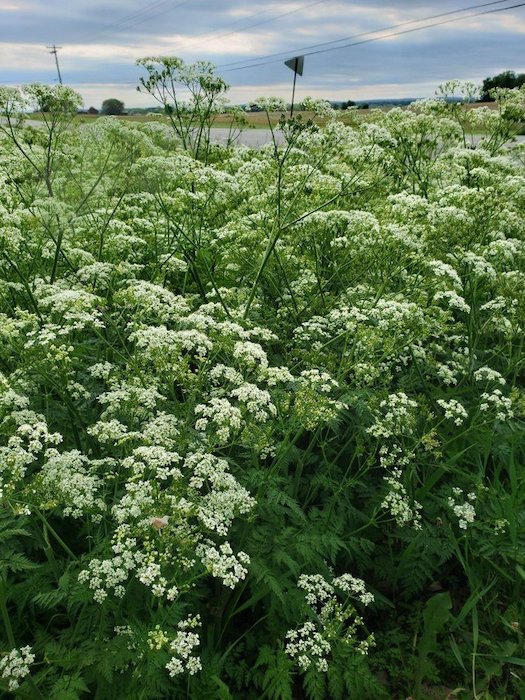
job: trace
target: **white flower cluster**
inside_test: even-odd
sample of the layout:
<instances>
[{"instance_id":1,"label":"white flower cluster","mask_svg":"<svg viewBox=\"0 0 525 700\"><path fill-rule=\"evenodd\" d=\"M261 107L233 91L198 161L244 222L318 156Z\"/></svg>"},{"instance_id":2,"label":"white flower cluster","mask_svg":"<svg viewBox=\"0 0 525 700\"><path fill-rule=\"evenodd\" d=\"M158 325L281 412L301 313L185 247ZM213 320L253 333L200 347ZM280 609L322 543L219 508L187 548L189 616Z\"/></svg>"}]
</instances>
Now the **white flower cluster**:
<instances>
[{"instance_id":1,"label":"white flower cluster","mask_svg":"<svg viewBox=\"0 0 525 700\"><path fill-rule=\"evenodd\" d=\"M454 424L458 426L462 425L468 416L467 412L463 405L458 401L454 399L445 400L443 399L439 399L435 402L445 411L445 419L449 419L453 420Z\"/></svg>"},{"instance_id":2,"label":"white flower cluster","mask_svg":"<svg viewBox=\"0 0 525 700\"><path fill-rule=\"evenodd\" d=\"M131 456L125 458L122 462L122 466L139 476L149 470L152 475L160 482L164 482L171 478L181 478L181 470L175 465L179 464L182 458L178 453L161 445L143 445L134 449Z\"/></svg>"},{"instance_id":3,"label":"white flower cluster","mask_svg":"<svg viewBox=\"0 0 525 700\"><path fill-rule=\"evenodd\" d=\"M487 366L483 366L476 370L473 375L476 382L496 382L501 385L505 385L506 382L503 376L497 371Z\"/></svg>"},{"instance_id":4,"label":"white flower cluster","mask_svg":"<svg viewBox=\"0 0 525 700\"><path fill-rule=\"evenodd\" d=\"M292 659L297 660L299 667L302 671L306 671L313 663L319 672L326 672L328 669L328 662L326 657L331 651L331 646L328 640L324 638L322 633L318 632L314 623L310 621L306 621L302 626L294 630L289 630L286 634L286 642L285 651Z\"/></svg>"},{"instance_id":5,"label":"white flower cluster","mask_svg":"<svg viewBox=\"0 0 525 700\"><path fill-rule=\"evenodd\" d=\"M248 368L261 368L263 369L268 367L268 360L266 352L263 349L260 344L247 341L237 341L234 346L233 353L233 357Z\"/></svg>"},{"instance_id":6,"label":"white flower cluster","mask_svg":"<svg viewBox=\"0 0 525 700\"><path fill-rule=\"evenodd\" d=\"M303 100L303 104L302 109L308 112L312 112L317 115L327 118L335 118L335 112L329 101L323 99L306 96Z\"/></svg>"},{"instance_id":7,"label":"white flower cluster","mask_svg":"<svg viewBox=\"0 0 525 700\"><path fill-rule=\"evenodd\" d=\"M266 367L261 373L261 375L265 380L269 387L273 387L282 384L294 384L295 378L288 369L287 367Z\"/></svg>"},{"instance_id":8,"label":"white flower cluster","mask_svg":"<svg viewBox=\"0 0 525 700\"><path fill-rule=\"evenodd\" d=\"M129 382L119 382L111 386L110 390L101 394L98 398L98 402L106 406L101 415L102 421L114 416L123 411L140 418L145 418L150 415L157 404L163 397L155 387L143 387L139 383Z\"/></svg>"},{"instance_id":9,"label":"white flower cluster","mask_svg":"<svg viewBox=\"0 0 525 700\"><path fill-rule=\"evenodd\" d=\"M235 368L227 366L221 363L219 363L210 369L209 375L208 375L213 385L220 385L223 381L229 384L238 385L242 384L244 380L243 375L238 371Z\"/></svg>"},{"instance_id":10,"label":"white flower cluster","mask_svg":"<svg viewBox=\"0 0 525 700\"><path fill-rule=\"evenodd\" d=\"M327 341L347 333L356 333L359 324L369 320L369 313L362 303L360 308L341 303L324 317L315 315L295 329L293 333L296 341L305 347L315 350L321 350Z\"/></svg>"},{"instance_id":11,"label":"white flower cluster","mask_svg":"<svg viewBox=\"0 0 525 700\"><path fill-rule=\"evenodd\" d=\"M227 398L211 398L207 404L198 404L195 408L195 414L199 417L195 423L195 430L205 433L210 424L212 428L214 437L221 443L227 443L231 436L236 434L241 428L242 424L242 414L239 408L231 404Z\"/></svg>"},{"instance_id":12,"label":"white flower cluster","mask_svg":"<svg viewBox=\"0 0 525 700\"><path fill-rule=\"evenodd\" d=\"M502 296L497 296L480 307L480 312L488 312L489 317L484 324L485 331L492 331L496 333L500 333L510 338L515 334L522 332L522 328L519 322L522 318L517 318L517 308L518 304L516 299L508 299Z\"/></svg>"},{"instance_id":13,"label":"white flower cluster","mask_svg":"<svg viewBox=\"0 0 525 700\"><path fill-rule=\"evenodd\" d=\"M107 598L108 591L112 590L116 596L122 598L125 593L125 585L134 569L143 562L144 555L137 550L137 540L129 539L123 542L113 544L112 549L115 556L106 560L93 559L88 563L88 567L79 574L78 579L80 583L86 583L93 592L93 597L96 602L101 603Z\"/></svg>"},{"instance_id":14,"label":"white flower cluster","mask_svg":"<svg viewBox=\"0 0 525 700\"><path fill-rule=\"evenodd\" d=\"M190 569L196 564L195 555L209 574L221 579L226 586L232 587L246 576L249 557L243 551L235 555L229 542L216 543L206 538L206 532L226 537L236 515L248 515L255 505L255 501L229 471L227 461L205 452L191 452L183 461L179 454L159 445L139 445L121 464L131 472L121 496L110 510L117 523L112 544L113 556L107 559L92 559L79 577L80 582L89 584L96 602L102 602L110 591L119 597L123 595L126 581L133 576L150 589L153 595L171 600L178 596L179 589L174 571L175 565ZM188 546L193 556L187 560ZM151 536L156 530L158 537Z\"/></svg>"},{"instance_id":15,"label":"white flower cluster","mask_svg":"<svg viewBox=\"0 0 525 700\"><path fill-rule=\"evenodd\" d=\"M494 533L497 534L505 533L510 524L509 520L505 518L500 518L495 520L494 525Z\"/></svg>"},{"instance_id":16,"label":"white flower cluster","mask_svg":"<svg viewBox=\"0 0 525 700\"><path fill-rule=\"evenodd\" d=\"M497 275L493 265L487 261L484 257L478 255L471 251L467 251L462 255L462 260L470 269L475 276L481 277L485 277L489 279L495 279Z\"/></svg>"},{"instance_id":17,"label":"white flower cluster","mask_svg":"<svg viewBox=\"0 0 525 700\"><path fill-rule=\"evenodd\" d=\"M338 388L338 382L331 377L329 373L320 370L316 368L312 368L307 370L303 370L300 375L305 384L322 394L330 394L332 390Z\"/></svg>"},{"instance_id":18,"label":"white flower cluster","mask_svg":"<svg viewBox=\"0 0 525 700\"><path fill-rule=\"evenodd\" d=\"M338 577L333 578L330 584L321 574L307 575L300 575L297 586L305 591L305 601L312 607L319 605L324 605L328 599L332 597L337 589L338 589L357 599L366 606L374 601L374 595L367 591L364 581L349 574L345 573Z\"/></svg>"},{"instance_id":19,"label":"white flower cluster","mask_svg":"<svg viewBox=\"0 0 525 700\"><path fill-rule=\"evenodd\" d=\"M181 355L183 351L193 353L198 358L205 358L212 349L213 344L206 334L194 329L171 330L162 326L150 326L130 333L130 340L136 343L137 348L141 351L141 355L144 360L149 360L157 364L175 363Z\"/></svg>"},{"instance_id":20,"label":"white flower cluster","mask_svg":"<svg viewBox=\"0 0 525 700\"><path fill-rule=\"evenodd\" d=\"M487 413L492 410L495 411L496 420L503 421L513 418L514 414L512 407L512 401L510 398L503 396L502 392L498 389L494 389L492 393L484 392L481 396L480 411Z\"/></svg>"},{"instance_id":21,"label":"white flower cluster","mask_svg":"<svg viewBox=\"0 0 525 700\"><path fill-rule=\"evenodd\" d=\"M260 388L254 384L246 382L230 392L231 397L236 398L239 402L254 419L259 422L264 423L271 417L277 415L277 410L275 406L272 402L270 393L266 390Z\"/></svg>"},{"instance_id":22,"label":"white flower cluster","mask_svg":"<svg viewBox=\"0 0 525 700\"><path fill-rule=\"evenodd\" d=\"M136 321L143 320L157 321L161 323L165 323L173 319L186 316L191 311L186 299L173 293L164 287L144 280L129 279L124 281L122 288L116 295L117 302L120 306L133 312L133 317Z\"/></svg>"},{"instance_id":23,"label":"white flower cluster","mask_svg":"<svg viewBox=\"0 0 525 700\"><path fill-rule=\"evenodd\" d=\"M301 575L297 586L305 591L305 599L315 618L315 622L309 619L298 628L290 630L286 633L285 651L298 665L302 672L308 670L313 664L318 671L325 673L328 669L328 657L334 645L339 642L348 645L359 653L366 654L370 646L374 643L373 636L366 633L364 638L361 633L365 630L363 621L350 599L356 599L365 607L374 601L374 595L367 591L363 581L349 574L333 577L331 582L326 581L322 575ZM339 599L340 593L344 594L344 602Z\"/></svg>"},{"instance_id":24,"label":"white flower cluster","mask_svg":"<svg viewBox=\"0 0 525 700\"><path fill-rule=\"evenodd\" d=\"M421 515L422 505L416 501L410 500L405 487L401 481L402 473L400 469L393 469L392 475L384 478L389 489L382 502L381 507L388 511L393 517L398 525L401 527L409 525L416 529L421 529Z\"/></svg>"},{"instance_id":25,"label":"white flower cluster","mask_svg":"<svg viewBox=\"0 0 525 700\"><path fill-rule=\"evenodd\" d=\"M403 301L395 299L379 299L375 305L368 313L368 317L377 327L381 331L395 331L406 326L411 326L416 323L421 323L423 318L421 309L415 303L407 301Z\"/></svg>"},{"instance_id":26,"label":"white flower cluster","mask_svg":"<svg viewBox=\"0 0 525 700\"><path fill-rule=\"evenodd\" d=\"M464 493L462 489L458 487L454 487L452 490L453 495L448 498L447 502L454 514L458 519L458 524L460 528L466 530L468 525L474 522L476 514L473 503L476 499L476 494L472 492L468 493L464 501Z\"/></svg>"},{"instance_id":27,"label":"white flower cluster","mask_svg":"<svg viewBox=\"0 0 525 700\"><path fill-rule=\"evenodd\" d=\"M77 450L61 453L54 449L49 449L46 454L46 460L41 471L41 476L43 491L43 498L48 502L41 505L45 508L54 503L62 507L64 516L79 518L86 514L91 513L92 521L99 522L105 509L105 502L98 494L102 486L102 479L89 471L89 460Z\"/></svg>"},{"instance_id":28,"label":"white flower cluster","mask_svg":"<svg viewBox=\"0 0 525 700\"><path fill-rule=\"evenodd\" d=\"M101 314L97 307L101 305L102 301L99 297L82 289L60 288L59 284L53 285L43 285L39 291L41 295L39 305L43 310L48 311L50 319L60 321L60 325L69 330L80 330L89 325L101 329L104 325L100 318Z\"/></svg>"},{"instance_id":29,"label":"white flower cluster","mask_svg":"<svg viewBox=\"0 0 525 700\"><path fill-rule=\"evenodd\" d=\"M295 410L299 419L306 429L314 430L317 426L335 419L346 406L343 402L333 398L329 395L340 387L338 383L329 373L315 368L302 371L297 383L295 399Z\"/></svg>"},{"instance_id":30,"label":"white flower cluster","mask_svg":"<svg viewBox=\"0 0 525 700\"><path fill-rule=\"evenodd\" d=\"M79 269L76 274L78 279L83 283L87 285L92 285L99 288L101 291L107 289L110 283L111 278L115 271L115 265L107 262L88 263Z\"/></svg>"},{"instance_id":31,"label":"white flower cluster","mask_svg":"<svg viewBox=\"0 0 525 700\"><path fill-rule=\"evenodd\" d=\"M19 689L20 681L30 673L30 665L34 662L35 657L30 646L26 646L19 649L13 649L0 658L0 675L3 680L7 681L9 690L13 692Z\"/></svg>"},{"instance_id":32,"label":"white flower cluster","mask_svg":"<svg viewBox=\"0 0 525 700\"><path fill-rule=\"evenodd\" d=\"M308 575L302 574L298 580L298 587L306 591L305 598L306 602L312 607L319 603L323 603L334 593L334 589L333 585L327 582L321 574Z\"/></svg>"},{"instance_id":33,"label":"white flower cluster","mask_svg":"<svg viewBox=\"0 0 525 700\"><path fill-rule=\"evenodd\" d=\"M432 299L436 302L444 301L449 309L456 309L465 313L470 313L470 307L462 296L454 290L437 291Z\"/></svg>"},{"instance_id":34,"label":"white flower cluster","mask_svg":"<svg viewBox=\"0 0 525 700\"><path fill-rule=\"evenodd\" d=\"M370 604L374 601L374 595L366 590L365 584L363 580L355 577L350 574L346 573L333 579L332 583L334 587L344 592L353 597L357 598L362 604L366 606Z\"/></svg>"},{"instance_id":35,"label":"white flower cluster","mask_svg":"<svg viewBox=\"0 0 525 700\"><path fill-rule=\"evenodd\" d=\"M197 673L202 667L200 659L192 655L194 650L200 643L199 634L193 630L201 626L199 614L178 623L178 631L175 638L169 643L169 650L172 656L166 665L170 678L185 671L190 675Z\"/></svg>"},{"instance_id":36,"label":"white flower cluster","mask_svg":"<svg viewBox=\"0 0 525 700\"><path fill-rule=\"evenodd\" d=\"M196 553L202 562L207 571L213 576L222 580L224 585L233 589L237 583L245 578L248 571L244 566L250 564L250 557L245 553L240 551L235 555L229 543L225 542L218 546L209 539L196 546Z\"/></svg>"},{"instance_id":37,"label":"white flower cluster","mask_svg":"<svg viewBox=\"0 0 525 700\"><path fill-rule=\"evenodd\" d=\"M384 444L379 448L379 460L381 467L387 470L393 467L401 468L409 465L414 456L413 452L409 452L400 445L396 443Z\"/></svg>"},{"instance_id":38,"label":"white flower cluster","mask_svg":"<svg viewBox=\"0 0 525 700\"><path fill-rule=\"evenodd\" d=\"M260 97L255 100L255 104L261 109L268 112L279 112L286 113L287 107L285 100L280 97L269 96L271 97Z\"/></svg>"},{"instance_id":39,"label":"white flower cluster","mask_svg":"<svg viewBox=\"0 0 525 700\"><path fill-rule=\"evenodd\" d=\"M112 509L112 513L117 523L122 524L138 520L142 517L147 518L154 509L155 503L155 495L156 485L151 479L145 478L145 474L136 473L134 477L126 482L124 493ZM136 462L137 468L141 464ZM148 469L143 467L146 473Z\"/></svg>"},{"instance_id":40,"label":"white flower cluster","mask_svg":"<svg viewBox=\"0 0 525 700\"><path fill-rule=\"evenodd\" d=\"M386 438L395 437L403 434L408 435L412 434L416 417L415 410L417 407L417 402L411 399L403 392L398 392L389 395L387 399L382 400L379 405L380 411L376 416L373 425L368 428L367 432L377 438Z\"/></svg>"},{"instance_id":41,"label":"white flower cluster","mask_svg":"<svg viewBox=\"0 0 525 700\"><path fill-rule=\"evenodd\" d=\"M8 491L12 491L16 488L19 481L23 479L29 466L37 460L47 446L60 444L62 437L59 433L50 433L46 422L43 416L25 408L16 411L17 406L25 405L24 397L9 389L1 396L5 408L15 407L15 411L11 409L0 423L5 432L10 433L5 446L0 446L0 495Z\"/></svg>"},{"instance_id":42,"label":"white flower cluster","mask_svg":"<svg viewBox=\"0 0 525 700\"><path fill-rule=\"evenodd\" d=\"M236 515L246 515L252 511L255 506L255 499L251 497L247 490L228 472L228 465L226 461L209 454L203 454L197 453L187 458L184 467L192 470L193 474L189 481L190 488L204 491L203 495L198 499L197 516L206 528L219 534L226 536Z\"/></svg>"},{"instance_id":43,"label":"white flower cluster","mask_svg":"<svg viewBox=\"0 0 525 700\"><path fill-rule=\"evenodd\" d=\"M426 262L427 266L432 273L447 286L450 285L455 289L462 289L463 285L457 271L451 265L440 260L431 260Z\"/></svg>"},{"instance_id":44,"label":"white flower cluster","mask_svg":"<svg viewBox=\"0 0 525 700\"><path fill-rule=\"evenodd\" d=\"M150 561L138 566L136 572L136 578L151 590L153 596L161 598L166 592L168 581L162 574L162 569L159 563ZM152 519L151 524L158 529L162 529L164 521L163 517L162 518ZM177 595L177 589L175 588L174 594ZM171 592L169 598L173 598Z\"/></svg>"},{"instance_id":45,"label":"white flower cluster","mask_svg":"<svg viewBox=\"0 0 525 700\"><path fill-rule=\"evenodd\" d=\"M194 649L200 645L200 638L196 630L201 626L200 615L194 615L180 621L177 626L178 630L173 639L158 625L148 633L148 645L151 650L158 651L166 649L171 656L165 667L168 671L170 678L186 672L190 675L197 673L202 667L200 658L193 655Z\"/></svg>"}]
</instances>

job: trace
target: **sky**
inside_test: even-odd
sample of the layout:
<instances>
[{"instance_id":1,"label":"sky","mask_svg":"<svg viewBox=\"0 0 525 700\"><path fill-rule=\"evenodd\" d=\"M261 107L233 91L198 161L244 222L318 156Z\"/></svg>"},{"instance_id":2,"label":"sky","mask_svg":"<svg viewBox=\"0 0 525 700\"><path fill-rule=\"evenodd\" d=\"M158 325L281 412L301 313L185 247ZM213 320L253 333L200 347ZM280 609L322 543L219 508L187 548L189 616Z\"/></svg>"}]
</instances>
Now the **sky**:
<instances>
[{"instance_id":1,"label":"sky","mask_svg":"<svg viewBox=\"0 0 525 700\"><path fill-rule=\"evenodd\" d=\"M334 100L358 100L432 96L443 81L455 79L479 82L506 69L525 73L525 7L515 0L488 3L474 0L385 1L381 0L260 0L253 2L238 0L72 0L0 0L0 84L12 85L37 81L53 84L58 81L54 55L45 47L60 46L57 54L63 81L81 93L85 107L100 107L103 99L118 98L128 107L155 106L152 96L136 92L139 76L145 74L134 62L144 56L176 55L189 63L203 59L215 63L218 72L231 86L228 96L233 105L248 103L263 95L290 98L293 74L283 60L305 53L304 74L297 78L296 99L309 95Z\"/></svg>"}]
</instances>

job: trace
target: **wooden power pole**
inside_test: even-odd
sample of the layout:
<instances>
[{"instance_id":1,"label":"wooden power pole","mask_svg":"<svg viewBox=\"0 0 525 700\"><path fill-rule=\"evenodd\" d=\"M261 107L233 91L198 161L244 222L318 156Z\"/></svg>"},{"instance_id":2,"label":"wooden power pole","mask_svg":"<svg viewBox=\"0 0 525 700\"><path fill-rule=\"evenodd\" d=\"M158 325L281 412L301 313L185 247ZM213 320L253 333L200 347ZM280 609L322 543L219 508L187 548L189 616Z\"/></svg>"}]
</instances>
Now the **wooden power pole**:
<instances>
[{"instance_id":1,"label":"wooden power pole","mask_svg":"<svg viewBox=\"0 0 525 700\"><path fill-rule=\"evenodd\" d=\"M58 50L64 47L54 45L45 47L52 50L48 53L54 54L58 76L59 84L61 85L63 84L59 66L58 57Z\"/></svg>"}]
</instances>

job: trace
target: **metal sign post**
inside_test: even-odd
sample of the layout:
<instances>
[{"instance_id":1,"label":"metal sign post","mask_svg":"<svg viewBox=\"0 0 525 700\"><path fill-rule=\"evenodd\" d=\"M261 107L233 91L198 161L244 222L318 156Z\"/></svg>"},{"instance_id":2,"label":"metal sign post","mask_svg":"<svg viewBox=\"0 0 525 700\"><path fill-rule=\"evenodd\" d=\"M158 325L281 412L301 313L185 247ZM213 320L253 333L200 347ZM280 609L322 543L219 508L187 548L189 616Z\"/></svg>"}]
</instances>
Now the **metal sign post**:
<instances>
[{"instance_id":1,"label":"metal sign post","mask_svg":"<svg viewBox=\"0 0 525 700\"><path fill-rule=\"evenodd\" d=\"M302 76L303 72L304 62L304 56L298 56L291 59L284 61L285 65L294 71L293 87L292 94L291 108L290 113L290 117L294 116L293 115L294 103L295 96L296 78L298 74Z\"/></svg>"}]
</instances>

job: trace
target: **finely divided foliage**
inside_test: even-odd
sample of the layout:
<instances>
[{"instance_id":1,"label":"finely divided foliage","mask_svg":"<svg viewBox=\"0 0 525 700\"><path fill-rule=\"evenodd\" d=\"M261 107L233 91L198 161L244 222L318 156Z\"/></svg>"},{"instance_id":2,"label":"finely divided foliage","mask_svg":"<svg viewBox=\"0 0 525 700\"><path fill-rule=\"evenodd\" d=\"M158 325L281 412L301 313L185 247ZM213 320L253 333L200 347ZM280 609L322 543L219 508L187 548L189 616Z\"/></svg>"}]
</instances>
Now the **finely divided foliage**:
<instances>
[{"instance_id":1,"label":"finely divided foliage","mask_svg":"<svg viewBox=\"0 0 525 700\"><path fill-rule=\"evenodd\" d=\"M144 58L142 87L166 106L166 117L142 125L104 117L86 125L71 120L80 100L68 87L0 88L0 447L0 610L2 621L0 688L21 698L135 698L252 699L426 697L525 698L522 588L525 584L524 379L525 257L525 150L507 141L525 117L524 90L497 91L497 111L428 99L405 110L375 111L344 126L324 102L307 102L326 124L282 117L283 146L275 141L259 150L211 144L209 130L227 87L210 66L162 58ZM25 124L28 103L42 110L42 127ZM260 101L267 112L285 107L272 98ZM474 147L470 132L483 133Z\"/></svg>"}]
</instances>

